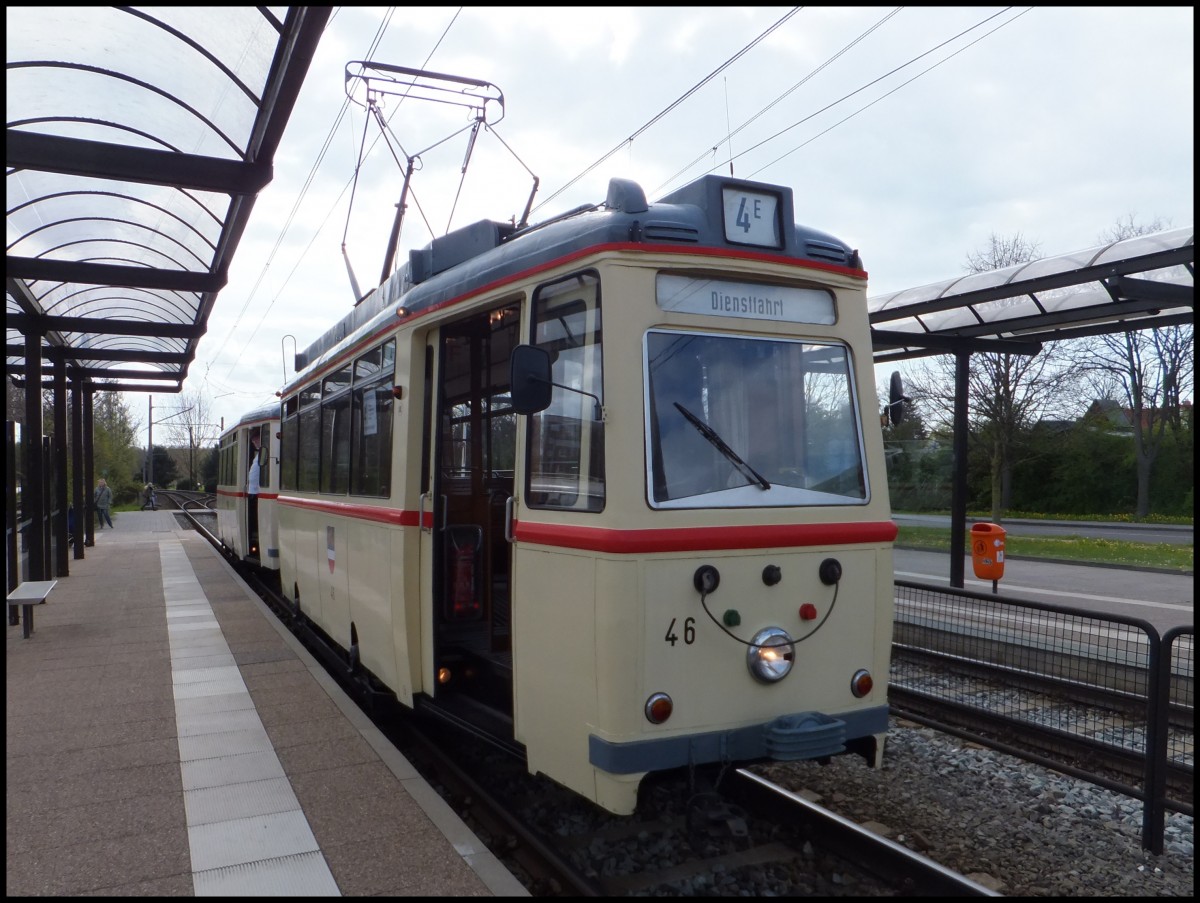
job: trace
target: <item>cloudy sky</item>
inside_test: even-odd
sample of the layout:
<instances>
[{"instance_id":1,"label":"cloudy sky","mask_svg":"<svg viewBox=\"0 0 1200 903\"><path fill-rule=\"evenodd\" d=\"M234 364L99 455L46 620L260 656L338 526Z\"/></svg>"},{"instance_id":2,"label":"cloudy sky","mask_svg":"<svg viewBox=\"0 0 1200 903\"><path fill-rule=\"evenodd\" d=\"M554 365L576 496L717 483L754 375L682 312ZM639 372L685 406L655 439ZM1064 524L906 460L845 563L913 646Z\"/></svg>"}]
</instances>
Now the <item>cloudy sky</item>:
<instances>
[{"instance_id":1,"label":"cloudy sky","mask_svg":"<svg viewBox=\"0 0 1200 903\"><path fill-rule=\"evenodd\" d=\"M1022 236L1049 257L1095 246L1120 219L1181 228L1194 223L1194 13L1191 7L1087 8L603 7L571 8L436 7L430 8L340 8L326 30L275 161L275 180L260 195L184 390L203 392L226 423L266 403L292 374L291 358L352 309L347 259L363 292L377 285L404 172L394 154L421 154L400 242L400 259L438 234L476 220L519 218L538 176L532 222L604 198L611 176L639 181L651 200L710 171L793 187L798 221L838 236L862 252L872 296L940 281L964 272L967 255L985 248L991 235ZM427 100L389 98L384 110L393 150L346 92L347 63L367 60L487 81L504 97L503 118L494 102L464 178L467 111ZM155 413L177 401L159 395Z\"/></svg>"}]
</instances>

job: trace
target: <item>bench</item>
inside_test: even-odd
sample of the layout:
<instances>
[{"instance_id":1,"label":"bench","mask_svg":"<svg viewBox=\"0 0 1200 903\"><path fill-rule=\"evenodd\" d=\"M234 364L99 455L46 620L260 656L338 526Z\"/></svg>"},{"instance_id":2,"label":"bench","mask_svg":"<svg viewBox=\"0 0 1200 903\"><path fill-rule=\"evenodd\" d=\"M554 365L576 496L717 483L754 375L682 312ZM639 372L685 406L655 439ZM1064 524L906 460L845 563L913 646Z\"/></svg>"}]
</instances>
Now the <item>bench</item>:
<instances>
[{"instance_id":1,"label":"bench","mask_svg":"<svg viewBox=\"0 0 1200 903\"><path fill-rule=\"evenodd\" d=\"M7 597L7 604L11 613L16 606L20 604L22 611L22 618L23 638L28 639L33 631L33 606L44 603L56 584L58 580L28 581L20 583ZM10 618L10 623L16 622Z\"/></svg>"}]
</instances>

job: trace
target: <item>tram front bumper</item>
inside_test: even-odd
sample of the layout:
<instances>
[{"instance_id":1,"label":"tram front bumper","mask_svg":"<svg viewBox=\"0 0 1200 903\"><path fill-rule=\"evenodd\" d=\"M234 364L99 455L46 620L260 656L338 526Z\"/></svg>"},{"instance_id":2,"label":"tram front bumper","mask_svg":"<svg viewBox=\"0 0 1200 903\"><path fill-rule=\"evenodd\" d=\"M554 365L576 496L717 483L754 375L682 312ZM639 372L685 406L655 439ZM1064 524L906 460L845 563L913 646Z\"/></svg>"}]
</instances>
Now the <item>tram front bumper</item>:
<instances>
[{"instance_id":1,"label":"tram front bumper","mask_svg":"<svg viewBox=\"0 0 1200 903\"><path fill-rule=\"evenodd\" d=\"M841 754L845 751L847 741L888 731L889 706L884 705L831 716L823 713L807 712L781 716L769 722L734 729L624 742L609 741L593 734L589 736L589 762L595 767L612 774L631 774L666 770L691 765L769 760L780 761L800 761Z\"/></svg>"}]
</instances>

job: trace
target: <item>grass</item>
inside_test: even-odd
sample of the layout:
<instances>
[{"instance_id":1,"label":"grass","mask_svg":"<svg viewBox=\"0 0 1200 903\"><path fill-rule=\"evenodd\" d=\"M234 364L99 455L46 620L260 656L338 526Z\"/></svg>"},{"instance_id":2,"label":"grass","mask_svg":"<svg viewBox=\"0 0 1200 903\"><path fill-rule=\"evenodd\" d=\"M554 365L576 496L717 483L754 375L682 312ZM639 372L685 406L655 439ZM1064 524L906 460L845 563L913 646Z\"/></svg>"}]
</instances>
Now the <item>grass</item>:
<instances>
[{"instance_id":1,"label":"grass","mask_svg":"<svg viewBox=\"0 0 1200 903\"><path fill-rule=\"evenodd\" d=\"M1193 571L1194 549L1192 545L1129 542L1073 536L1055 537L1016 537L1011 535L1006 536L1005 551L1008 556L1123 565L1133 567L1148 567L1185 572ZM949 528L924 527L900 525L896 545L902 548L950 552L950 532ZM970 549L969 531L963 546L969 555Z\"/></svg>"}]
</instances>

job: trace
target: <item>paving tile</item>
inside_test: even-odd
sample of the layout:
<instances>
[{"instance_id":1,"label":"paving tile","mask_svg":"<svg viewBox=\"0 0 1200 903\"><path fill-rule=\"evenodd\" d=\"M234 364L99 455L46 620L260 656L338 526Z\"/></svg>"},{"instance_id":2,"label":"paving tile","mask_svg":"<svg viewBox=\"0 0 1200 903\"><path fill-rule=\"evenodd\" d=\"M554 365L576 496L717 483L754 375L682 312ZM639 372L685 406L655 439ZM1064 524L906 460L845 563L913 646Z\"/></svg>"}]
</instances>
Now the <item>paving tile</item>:
<instances>
[{"instance_id":1,"label":"paving tile","mask_svg":"<svg viewBox=\"0 0 1200 903\"><path fill-rule=\"evenodd\" d=\"M340 768L335 768L292 777L293 788L304 807L314 831L319 838L340 838L365 837L388 828L404 829L416 833L435 832L435 826L406 792L401 784L381 762L369 762Z\"/></svg>"},{"instance_id":2,"label":"paving tile","mask_svg":"<svg viewBox=\"0 0 1200 903\"><path fill-rule=\"evenodd\" d=\"M6 751L9 756L34 756L110 746L123 743L133 743L173 738L177 735L174 717L130 722L87 724L78 724L67 729L25 734L7 737Z\"/></svg>"},{"instance_id":3,"label":"paving tile","mask_svg":"<svg viewBox=\"0 0 1200 903\"><path fill-rule=\"evenodd\" d=\"M184 796L181 789L175 793L145 794L63 808L48 808L25 814L22 829L7 834L8 855L23 855L39 847L56 848L97 842L107 839L136 838L149 833L156 834L186 826Z\"/></svg>"},{"instance_id":4,"label":"paving tile","mask_svg":"<svg viewBox=\"0 0 1200 903\"><path fill-rule=\"evenodd\" d=\"M361 735L340 715L306 721L293 721L270 724L268 731L272 742L278 751L296 745L326 742L347 742L360 739Z\"/></svg>"},{"instance_id":5,"label":"paving tile","mask_svg":"<svg viewBox=\"0 0 1200 903\"><path fill-rule=\"evenodd\" d=\"M147 795L183 792L179 764L171 763L89 773L70 777L39 772L31 779L9 787L6 800L6 808L9 818L20 818L28 814L51 809L69 808L88 802L105 802Z\"/></svg>"},{"instance_id":6,"label":"paving tile","mask_svg":"<svg viewBox=\"0 0 1200 903\"><path fill-rule=\"evenodd\" d=\"M305 743L283 748L277 748L276 752L288 775L292 777L310 772L321 772L350 765L376 761L378 757L374 750L360 736L346 740Z\"/></svg>"},{"instance_id":7,"label":"paving tile","mask_svg":"<svg viewBox=\"0 0 1200 903\"><path fill-rule=\"evenodd\" d=\"M103 896L113 898L136 897L173 897L192 896L194 892L192 875L189 868L184 874L108 887L98 888L82 892L78 896Z\"/></svg>"},{"instance_id":8,"label":"paving tile","mask_svg":"<svg viewBox=\"0 0 1200 903\"><path fill-rule=\"evenodd\" d=\"M53 847L43 846L22 855L7 857L6 892L8 896L72 896L128 884L165 879L191 873L186 829L181 827L132 836L110 837L94 842Z\"/></svg>"},{"instance_id":9,"label":"paving tile","mask_svg":"<svg viewBox=\"0 0 1200 903\"><path fill-rule=\"evenodd\" d=\"M344 896L491 896L490 892L477 875L463 867L461 858L438 835L431 844L422 843L420 838L400 828L392 828L366 838L356 838L352 841L323 845L322 850Z\"/></svg>"}]
</instances>

